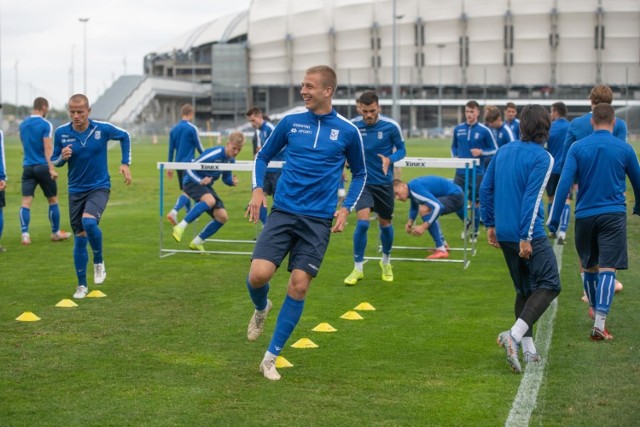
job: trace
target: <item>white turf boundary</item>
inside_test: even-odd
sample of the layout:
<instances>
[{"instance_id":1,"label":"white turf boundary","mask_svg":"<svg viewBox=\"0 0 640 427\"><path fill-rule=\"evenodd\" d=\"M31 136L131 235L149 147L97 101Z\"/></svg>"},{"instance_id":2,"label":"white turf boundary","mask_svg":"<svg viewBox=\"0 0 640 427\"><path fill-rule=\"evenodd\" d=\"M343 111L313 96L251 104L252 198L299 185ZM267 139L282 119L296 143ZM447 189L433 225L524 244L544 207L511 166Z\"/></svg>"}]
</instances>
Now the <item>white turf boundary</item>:
<instances>
[{"instance_id":1,"label":"white turf boundary","mask_svg":"<svg viewBox=\"0 0 640 427\"><path fill-rule=\"evenodd\" d=\"M527 365L516 396L514 400L508 417L504 426L513 427L528 426L529 424L531 415L537 403L537 397L543 378L552 337L554 320L557 312L557 297L552 302L541 318L536 322L537 328L535 339L537 349L542 358L541 363L533 363ZM557 260L559 274L562 266L562 258L563 246L554 243L554 252Z\"/></svg>"}]
</instances>

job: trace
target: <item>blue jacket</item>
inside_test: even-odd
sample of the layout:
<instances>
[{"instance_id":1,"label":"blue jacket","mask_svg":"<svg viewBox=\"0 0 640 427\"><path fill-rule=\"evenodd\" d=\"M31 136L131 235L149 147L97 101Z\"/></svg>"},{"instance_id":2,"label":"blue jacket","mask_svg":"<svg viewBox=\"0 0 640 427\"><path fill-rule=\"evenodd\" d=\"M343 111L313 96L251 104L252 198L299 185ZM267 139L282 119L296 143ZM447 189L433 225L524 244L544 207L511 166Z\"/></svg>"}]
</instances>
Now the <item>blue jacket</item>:
<instances>
[{"instance_id":1,"label":"blue jacket","mask_svg":"<svg viewBox=\"0 0 640 427\"><path fill-rule=\"evenodd\" d=\"M169 143L168 162L190 162L194 159L196 150L200 155L204 150L204 149L199 138L197 128L194 124L187 120L182 120L171 129L169 137Z\"/></svg>"},{"instance_id":2,"label":"blue jacket","mask_svg":"<svg viewBox=\"0 0 640 427\"><path fill-rule=\"evenodd\" d=\"M520 123L519 119L515 118L510 122L506 121L505 122L510 129L511 129L514 136L514 139L520 139Z\"/></svg>"},{"instance_id":3,"label":"blue jacket","mask_svg":"<svg viewBox=\"0 0 640 427\"><path fill-rule=\"evenodd\" d=\"M554 165L552 173L556 174L560 174L564 161L563 154L564 144L569 126L569 122L566 118L562 117L552 122L549 132L549 138L547 142L547 149L554 159Z\"/></svg>"},{"instance_id":4,"label":"blue jacket","mask_svg":"<svg viewBox=\"0 0 640 427\"><path fill-rule=\"evenodd\" d=\"M53 128L50 122L39 115L32 115L20 123L20 138L23 146L24 152L23 166L28 166L46 164L49 159L45 159L44 145L43 140L46 138L52 138Z\"/></svg>"},{"instance_id":5,"label":"blue jacket","mask_svg":"<svg viewBox=\"0 0 640 427\"><path fill-rule=\"evenodd\" d=\"M68 193L82 193L97 189L110 189L110 177L108 171L107 153L109 140L116 140L120 142L122 156L121 164L129 165L131 161L131 144L130 137L128 132L107 122L96 121L90 119L88 128L83 132L79 132L73 129L71 122L57 128L54 135L54 148L51 160L54 165L58 167L68 163ZM60 155L63 148L72 145L72 155L68 161L63 160Z\"/></svg>"},{"instance_id":6,"label":"blue jacket","mask_svg":"<svg viewBox=\"0 0 640 427\"><path fill-rule=\"evenodd\" d=\"M437 198L463 193L463 191L459 186L447 179L437 176L424 176L412 180L408 182L410 205L408 219L415 220L418 214L420 204L425 204L432 210L424 220L430 224L437 220L445 206Z\"/></svg>"},{"instance_id":7,"label":"blue jacket","mask_svg":"<svg viewBox=\"0 0 640 427\"><path fill-rule=\"evenodd\" d=\"M352 181L342 206L351 211L361 194L367 177L362 139L356 126L333 110L325 115L317 115L310 111L287 115L277 125L272 134L257 155L254 167L252 188L262 188L268 162L285 147L285 162L274 199L274 208L295 214L320 218L333 218L338 199L337 194L345 162L349 164L352 175Z\"/></svg>"},{"instance_id":8,"label":"blue jacket","mask_svg":"<svg viewBox=\"0 0 640 427\"><path fill-rule=\"evenodd\" d=\"M498 148L498 146L490 129L483 124L476 122L473 126L465 122L458 125L454 129L451 150L453 158L472 158L481 156L473 156L470 149L482 149L482 156L494 156ZM484 168L481 162L476 171L478 175L484 174ZM455 170L457 175L464 175L466 169L460 168Z\"/></svg>"},{"instance_id":9,"label":"blue jacket","mask_svg":"<svg viewBox=\"0 0 640 427\"><path fill-rule=\"evenodd\" d=\"M183 185L190 181L199 184L201 180L207 177L211 177L213 181L207 186L212 187L215 181L222 176L222 179L225 184L231 186L233 185L233 171L205 170L187 170L183 178ZM235 158L230 158L226 156L225 150L225 146L217 146L206 150L197 158L193 160L193 163L235 163Z\"/></svg>"},{"instance_id":10,"label":"blue jacket","mask_svg":"<svg viewBox=\"0 0 640 427\"><path fill-rule=\"evenodd\" d=\"M546 236L544 225L544 212L542 200L543 194L553 166L554 161L552 157L541 145L534 142L524 142L517 140L500 148L490 164L481 184L480 193L481 216L486 227L495 227L497 241L511 242L530 241L537 238Z\"/></svg>"},{"instance_id":11,"label":"blue jacket","mask_svg":"<svg viewBox=\"0 0 640 427\"><path fill-rule=\"evenodd\" d=\"M363 140L367 170L367 184L377 185L393 183L393 164L390 165L386 175L382 172L382 160L377 154L381 154L390 159L392 163L401 160L405 157L406 153L405 145L401 129L397 122L390 118L379 114L378 121L372 125L367 125L360 116L351 120L359 129ZM396 151L393 150L395 146Z\"/></svg>"},{"instance_id":12,"label":"blue jacket","mask_svg":"<svg viewBox=\"0 0 640 427\"><path fill-rule=\"evenodd\" d=\"M608 130L596 130L589 136L572 145L568 152L562 171L548 223L550 231L557 229L567 193L575 179L579 186L575 210L575 218L583 218L608 213L626 213L626 199L624 194L626 190L626 175L630 179L635 195L634 213L638 211L640 196L640 168L637 157L631 145L614 136ZM559 200L556 196L560 194L564 195Z\"/></svg>"}]
</instances>

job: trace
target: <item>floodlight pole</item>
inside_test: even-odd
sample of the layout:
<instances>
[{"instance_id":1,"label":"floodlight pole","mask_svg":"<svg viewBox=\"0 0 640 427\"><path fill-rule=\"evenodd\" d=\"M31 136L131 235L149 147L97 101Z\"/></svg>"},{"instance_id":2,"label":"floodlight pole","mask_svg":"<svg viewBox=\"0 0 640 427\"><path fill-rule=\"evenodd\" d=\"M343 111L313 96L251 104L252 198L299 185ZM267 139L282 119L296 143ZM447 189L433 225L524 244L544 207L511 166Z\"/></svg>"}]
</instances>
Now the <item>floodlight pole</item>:
<instances>
[{"instance_id":1,"label":"floodlight pole","mask_svg":"<svg viewBox=\"0 0 640 427\"><path fill-rule=\"evenodd\" d=\"M87 23L90 18L81 18L77 19L83 24L83 41L84 59L83 57L84 65L84 74L83 78L84 82L83 81L84 87L84 95L87 96L87 39Z\"/></svg>"},{"instance_id":2,"label":"floodlight pole","mask_svg":"<svg viewBox=\"0 0 640 427\"><path fill-rule=\"evenodd\" d=\"M438 72L438 109L437 114L438 124L437 126L439 130L442 129L442 94L443 90L441 77L442 65L442 50L445 46L445 44L438 44L439 57Z\"/></svg>"},{"instance_id":3,"label":"floodlight pole","mask_svg":"<svg viewBox=\"0 0 640 427\"><path fill-rule=\"evenodd\" d=\"M392 5L392 118L400 123L401 121L399 112L398 97L397 69L398 65L397 50L397 0L393 0Z\"/></svg>"}]
</instances>

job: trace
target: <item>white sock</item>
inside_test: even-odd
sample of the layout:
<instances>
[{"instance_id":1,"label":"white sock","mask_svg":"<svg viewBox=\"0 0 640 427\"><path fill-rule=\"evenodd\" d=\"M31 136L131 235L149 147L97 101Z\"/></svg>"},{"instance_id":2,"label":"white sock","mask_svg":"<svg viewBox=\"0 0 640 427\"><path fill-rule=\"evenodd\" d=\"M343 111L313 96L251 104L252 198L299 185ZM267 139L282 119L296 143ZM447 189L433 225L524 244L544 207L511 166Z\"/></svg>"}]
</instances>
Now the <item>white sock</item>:
<instances>
[{"instance_id":1,"label":"white sock","mask_svg":"<svg viewBox=\"0 0 640 427\"><path fill-rule=\"evenodd\" d=\"M595 327L601 330L604 330L605 328L606 315L600 312L596 311L595 318L594 327Z\"/></svg>"},{"instance_id":2,"label":"white sock","mask_svg":"<svg viewBox=\"0 0 640 427\"><path fill-rule=\"evenodd\" d=\"M522 339L524 335L527 331L529 327L525 321L520 318L518 318L516 322L512 327L511 330L511 334L514 340L519 343Z\"/></svg>"},{"instance_id":3,"label":"white sock","mask_svg":"<svg viewBox=\"0 0 640 427\"><path fill-rule=\"evenodd\" d=\"M354 269L355 269L361 272L363 271L364 262L355 262L354 265Z\"/></svg>"},{"instance_id":4,"label":"white sock","mask_svg":"<svg viewBox=\"0 0 640 427\"><path fill-rule=\"evenodd\" d=\"M198 235L193 239L193 243L196 244L201 244L205 241Z\"/></svg>"},{"instance_id":5,"label":"white sock","mask_svg":"<svg viewBox=\"0 0 640 427\"><path fill-rule=\"evenodd\" d=\"M268 351L266 351L264 356L263 358L263 362L264 360L268 360L270 359L275 360L277 357L278 356Z\"/></svg>"},{"instance_id":6,"label":"white sock","mask_svg":"<svg viewBox=\"0 0 640 427\"><path fill-rule=\"evenodd\" d=\"M562 231L558 231L557 233L557 237L559 238L566 239L566 232Z\"/></svg>"},{"instance_id":7,"label":"white sock","mask_svg":"<svg viewBox=\"0 0 640 427\"><path fill-rule=\"evenodd\" d=\"M526 336L522 338L521 342L523 353L525 352L529 352L536 355L537 351L533 340L533 337L528 337Z\"/></svg>"},{"instance_id":8,"label":"white sock","mask_svg":"<svg viewBox=\"0 0 640 427\"><path fill-rule=\"evenodd\" d=\"M443 245L436 248L439 251L445 252L447 251L445 246Z\"/></svg>"},{"instance_id":9,"label":"white sock","mask_svg":"<svg viewBox=\"0 0 640 427\"><path fill-rule=\"evenodd\" d=\"M171 209L170 214L175 217L176 215L177 217L177 211L175 209Z\"/></svg>"},{"instance_id":10,"label":"white sock","mask_svg":"<svg viewBox=\"0 0 640 427\"><path fill-rule=\"evenodd\" d=\"M386 265L390 264L390 254L384 254L383 252L382 257L382 263Z\"/></svg>"},{"instance_id":11,"label":"white sock","mask_svg":"<svg viewBox=\"0 0 640 427\"><path fill-rule=\"evenodd\" d=\"M188 224L184 219L177 225L185 230L188 225Z\"/></svg>"}]
</instances>

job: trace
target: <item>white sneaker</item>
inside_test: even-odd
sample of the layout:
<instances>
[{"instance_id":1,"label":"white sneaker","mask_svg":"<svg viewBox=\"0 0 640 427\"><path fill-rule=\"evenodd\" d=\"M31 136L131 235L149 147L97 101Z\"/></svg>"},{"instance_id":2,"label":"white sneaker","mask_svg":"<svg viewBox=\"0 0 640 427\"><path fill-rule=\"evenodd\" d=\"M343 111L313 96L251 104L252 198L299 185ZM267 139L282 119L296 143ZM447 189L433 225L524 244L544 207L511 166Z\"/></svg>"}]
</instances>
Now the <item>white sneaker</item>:
<instances>
[{"instance_id":1,"label":"white sneaker","mask_svg":"<svg viewBox=\"0 0 640 427\"><path fill-rule=\"evenodd\" d=\"M23 232L21 238L21 244L26 246L31 244L31 241L30 236L28 232Z\"/></svg>"},{"instance_id":2,"label":"white sneaker","mask_svg":"<svg viewBox=\"0 0 640 427\"><path fill-rule=\"evenodd\" d=\"M277 371L275 366L276 360L275 358L265 358L261 363L259 369L263 376L268 379L273 381L277 381L281 379L281 375Z\"/></svg>"},{"instance_id":3,"label":"white sneaker","mask_svg":"<svg viewBox=\"0 0 640 427\"><path fill-rule=\"evenodd\" d=\"M75 293L74 292L73 298L77 299L81 299L85 298L88 292L88 290L87 286L78 286Z\"/></svg>"},{"instance_id":4,"label":"white sneaker","mask_svg":"<svg viewBox=\"0 0 640 427\"><path fill-rule=\"evenodd\" d=\"M254 341L258 339L263 332L264 328L264 323L268 314L272 307L272 302L268 298L266 309L259 311L254 309L254 313L249 323L247 330L247 337L250 341Z\"/></svg>"},{"instance_id":5,"label":"white sneaker","mask_svg":"<svg viewBox=\"0 0 640 427\"><path fill-rule=\"evenodd\" d=\"M102 284L105 280L107 275L105 268L104 262L100 263L94 264L94 284L98 285Z\"/></svg>"}]
</instances>

